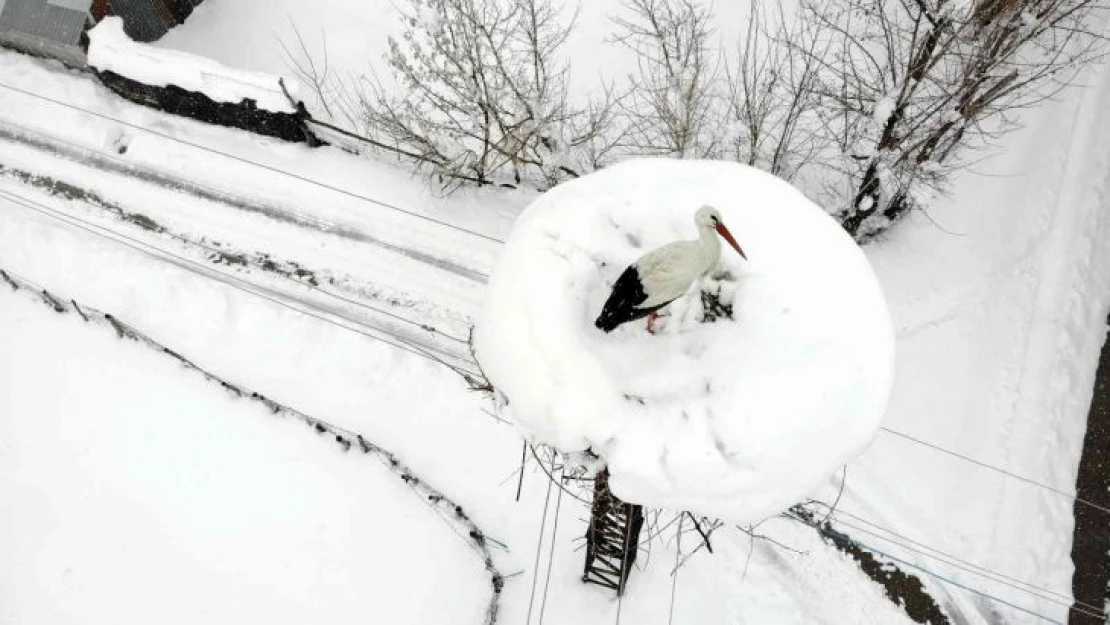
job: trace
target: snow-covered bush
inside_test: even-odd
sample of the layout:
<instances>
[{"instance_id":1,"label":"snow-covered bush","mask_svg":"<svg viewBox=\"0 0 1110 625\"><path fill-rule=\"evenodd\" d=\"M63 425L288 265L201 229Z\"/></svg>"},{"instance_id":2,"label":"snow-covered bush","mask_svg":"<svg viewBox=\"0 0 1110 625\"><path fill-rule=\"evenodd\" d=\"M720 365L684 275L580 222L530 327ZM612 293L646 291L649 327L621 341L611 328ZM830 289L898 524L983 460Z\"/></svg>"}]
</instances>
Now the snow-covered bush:
<instances>
[{"instance_id":1,"label":"snow-covered bush","mask_svg":"<svg viewBox=\"0 0 1110 625\"><path fill-rule=\"evenodd\" d=\"M819 155L830 146L817 112L816 84L818 61L823 51L819 30L798 17L786 18L781 9L768 20L764 5L758 0L752 0L746 32L726 67L726 92L722 103L724 122L722 126L727 147L724 156L769 172L791 181Z\"/></svg>"},{"instance_id":2,"label":"snow-covered bush","mask_svg":"<svg viewBox=\"0 0 1110 625\"><path fill-rule=\"evenodd\" d=\"M624 151L641 156L665 156L683 158L715 157L721 152L722 135L714 125L718 97L714 84L718 76L718 58L709 45L713 15L710 9L694 0L622 0L624 14L614 19L618 30L613 40L633 51L637 61L637 71L628 78L629 90L618 106L624 131L619 142Z\"/></svg>"},{"instance_id":3,"label":"snow-covered bush","mask_svg":"<svg viewBox=\"0 0 1110 625\"><path fill-rule=\"evenodd\" d=\"M1097 34L1105 0L978 0L971 2L940 0L889 2L885 0L804 0L800 14L810 28L820 31L825 48L810 51L806 37L790 43L796 55L811 58L819 65L816 86L826 136L837 148L820 159L829 172L821 189L809 188L810 194L838 215L846 230L858 239L873 235L941 189L968 150L985 147L990 139L1014 127L1012 112L1040 102L1073 79L1079 69L1097 57L1103 36Z\"/></svg>"},{"instance_id":4,"label":"snow-covered bush","mask_svg":"<svg viewBox=\"0 0 1110 625\"><path fill-rule=\"evenodd\" d=\"M562 50L573 24L551 0L405 0L402 36L391 40L387 59L394 82L365 78L343 82L328 75L327 59L313 63L297 33L303 59L288 55L301 78L313 88L328 114L367 135L373 145L430 173L448 190L462 184L530 184L543 188L629 157L727 158L751 165L791 181L838 219L857 241L874 236L916 206L925 206L973 152L1015 126L1013 112L1048 98L1102 52L1105 0L804 0L794 13L752 0L747 27L736 42L720 42L730 54L719 53L713 27L716 18L706 0L624 0L611 39L631 49L638 66L617 94L605 89L595 101L568 92L568 70Z\"/></svg>"},{"instance_id":5,"label":"snow-covered bush","mask_svg":"<svg viewBox=\"0 0 1110 625\"><path fill-rule=\"evenodd\" d=\"M546 0L412 0L402 10L404 26L401 38L391 38L387 61L397 85L371 80L359 96L365 131L378 142L396 147L398 154L427 170L448 187L468 182L480 185L528 181L544 187L575 175L597 155L596 139L607 120L607 105L576 107L568 103L568 73L560 49L567 39L573 20L563 22L560 7Z\"/></svg>"},{"instance_id":6,"label":"snow-covered bush","mask_svg":"<svg viewBox=\"0 0 1110 625\"><path fill-rule=\"evenodd\" d=\"M917 0L902 2L879 0L804 0L792 16L781 7L769 15L758 0L751 2L748 25L725 69L724 81L718 80L711 37L712 11L695 0L626 0L625 7L633 16L617 19L618 39L634 50L640 66L620 107L626 129L623 154L731 158L766 170L793 182L833 214L856 239L865 240L938 193L973 150L987 147L992 139L1015 127L1013 112L1039 102L1073 80L1077 71L1100 55L1106 0Z\"/></svg>"}]
</instances>

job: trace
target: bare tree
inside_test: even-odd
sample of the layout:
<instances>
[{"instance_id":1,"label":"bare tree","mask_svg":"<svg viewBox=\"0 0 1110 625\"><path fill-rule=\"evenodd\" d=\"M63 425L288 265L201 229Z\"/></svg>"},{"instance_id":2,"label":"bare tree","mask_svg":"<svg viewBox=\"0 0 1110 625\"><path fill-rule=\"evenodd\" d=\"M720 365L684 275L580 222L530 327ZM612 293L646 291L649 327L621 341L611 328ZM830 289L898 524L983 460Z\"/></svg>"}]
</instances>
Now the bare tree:
<instances>
[{"instance_id":1,"label":"bare tree","mask_svg":"<svg viewBox=\"0 0 1110 625\"><path fill-rule=\"evenodd\" d=\"M560 55L574 21L560 22L560 8L545 0L414 0L402 11L404 27L401 38L391 38L387 61L398 86L386 86L381 80L366 80L353 89L361 104L363 128L375 141L396 147L394 152L424 168L449 188L468 181L479 185L532 182L543 187L580 174L578 169L603 160L608 149L600 139L611 115L611 104L602 100L578 108L568 103L568 70Z\"/></svg>"},{"instance_id":2,"label":"bare tree","mask_svg":"<svg viewBox=\"0 0 1110 625\"><path fill-rule=\"evenodd\" d=\"M968 3L949 0L805 0L801 10L808 25L821 30L829 46L821 55L796 45L791 48L819 65L818 88L826 134L839 149L827 162L835 174L824 190L825 199L835 208L847 232L860 239L873 235L922 202L921 197L942 188L965 149L985 146L989 140L1014 127L1011 112L1042 101L1075 77L1076 72L1098 56L1102 39L1093 29L1102 0L976 0Z\"/></svg>"},{"instance_id":3,"label":"bare tree","mask_svg":"<svg viewBox=\"0 0 1110 625\"><path fill-rule=\"evenodd\" d=\"M819 30L800 18L787 19L780 8L775 25L768 25L762 4L757 0L753 0L742 45L738 47L734 61L727 65L726 123L725 132L729 145L728 155L736 160L768 171L790 181L820 153L828 147L817 113L816 83L820 61L825 53ZM798 54L793 48L804 50L805 54Z\"/></svg>"},{"instance_id":4,"label":"bare tree","mask_svg":"<svg viewBox=\"0 0 1110 625\"><path fill-rule=\"evenodd\" d=\"M693 0L622 0L626 15L613 19L619 30L613 41L623 44L637 56L637 72L629 77L630 91L620 104L625 124L622 147L639 154L684 157L713 157L721 152L720 135L712 125L716 96L712 88L719 69L718 55L710 49L712 11Z\"/></svg>"},{"instance_id":5,"label":"bare tree","mask_svg":"<svg viewBox=\"0 0 1110 625\"><path fill-rule=\"evenodd\" d=\"M331 74L326 36L326 32L321 32L322 48L321 60L311 54L303 37L295 22L290 17L290 25L294 33L297 45L295 49L278 37L278 43L281 47L285 58L286 64L296 75L299 79L311 89L316 99L316 103L320 105L330 117L334 115L330 103L334 95L334 78Z\"/></svg>"},{"instance_id":6,"label":"bare tree","mask_svg":"<svg viewBox=\"0 0 1110 625\"><path fill-rule=\"evenodd\" d=\"M294 44L278 37L278 41L284 56L286 65L302 84L310 90L313 97L308 106L315 112L314 118L322 117L318 111L322 110L327 120L345 126L350 130L360 129L361 120L360 80L356 77L345 78L335 73L331 65L326 31L321 31L318 54L313 53L297 25L290 19L290 24L295 40Z\"/></svg>"}]
</instances>

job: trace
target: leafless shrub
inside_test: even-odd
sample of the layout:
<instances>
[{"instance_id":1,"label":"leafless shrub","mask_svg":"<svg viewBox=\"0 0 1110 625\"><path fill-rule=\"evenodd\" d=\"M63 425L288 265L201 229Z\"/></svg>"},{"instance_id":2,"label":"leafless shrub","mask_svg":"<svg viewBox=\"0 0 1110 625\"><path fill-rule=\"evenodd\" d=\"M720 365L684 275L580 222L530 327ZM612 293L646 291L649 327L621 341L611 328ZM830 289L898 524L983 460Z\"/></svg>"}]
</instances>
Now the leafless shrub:
<instances>
[{"instance_id":1,"label":"leafless shrub","mask_svg":"<svg viewBox=\"0 0 1110 625\"><path fill-rule=\"evenodd\" d=\"M1095 33L1096 9L1104 8L1099 0L979 0L964 3L951 0L804 0L801 10L808 27L820 30L829 47L819 53L794 43L790 49L818 64L817 90L826 134L838 149L825 162L834 174L822 193L828 207L834 208L847 231L860 240L880 231L944 186L966 149L986 146L991 139L1014 127L1012 112L1040 102L1074 78L1077 71L1097 57L1103 38Z\"/></svg>"},{"instance_id":2,"label":"leafless shrub","mask_svg":"<svg viewBox=\"0 0 1110 625\"><path fill-rule=\"evenodd\" d=\"M287 65L294 73L302 83L309 87L312 91L317 103L332 117L333 112L329 104L334 95L334 82L331 72L325 31L321 33L322 43L322 58L317 57L311 53L297 25L290 18L290 24L295 36L297 44L295 48L282 39L278 38L278 42L282 50Z\"/></svg>"},{"instance_id":3,"label":"leafless shrub","mask_svg":"<svg viewBox=\"0 0 1110 625\"><path fill-rule=\"evenodd\" d=\"M719 67L718 56L710 47L712 12L694 0L622 0L625 15L614 18L618 31L613 40L625 46L636 55L637 72L629 77L630 90L619 106L626 127L621 146L635 154L694 158L717 156L721 150L720 135L712 125L716 95L713 90Z\"/></svg>"},{"instance_id":4,"label":"leafless shrub","mask_svg":"<svg viewBox=\"0 0 1110 625\"><path fill-rule=\"evenodd\" d=\"M819 29L798 18L787 19L780 8L773 25L768 23L761 2L752 0L746 32L733 60L726 65L727 90L725 106L727 151L729 157L791 180L823 150L829 146L821 131L817 111L816 85L820 60L824 52ZM802 49L806 54L798 54L794 48Z\"/></svg>"},{"instance_id":5,"label":"leafless shrub","mask_svg":"<svg viewBox=\"0 0 1110 625\"><path fill-rule=\"evenodd\" d=\"M604 100L579 108L568 103L568 71L559 54L574 21L560 21L560 8L545 0L413 0L402 10L404 27L401 38L391 38L387 61L398 86L389 88L380 80L363 81L357 90L364 130L376 141L396 147L399 155L428 171L449 189L467 181L478 185L531 182L543 187L580 174L578 169L602 161L608 148L600 138L611 114L611 105Z\"/></svg>"},{"instance_id":6,"label":"leafless shrub","mask_svg":"<svg viewBox=\"0 0 1110 625\"><path fill-rule=\"evenodd\" d=\"M320 117L320 110L327 117L326 121L336 122L352 130L359 129L361 109L357 95L360 81L356 78L338 76L331 65L326 31L320 31L319 54L313 53L295 22L289 21L296 43L277 38L287 67L311 92L313 98L307 103L316 118Z\"/></svg>"}]
</instances>

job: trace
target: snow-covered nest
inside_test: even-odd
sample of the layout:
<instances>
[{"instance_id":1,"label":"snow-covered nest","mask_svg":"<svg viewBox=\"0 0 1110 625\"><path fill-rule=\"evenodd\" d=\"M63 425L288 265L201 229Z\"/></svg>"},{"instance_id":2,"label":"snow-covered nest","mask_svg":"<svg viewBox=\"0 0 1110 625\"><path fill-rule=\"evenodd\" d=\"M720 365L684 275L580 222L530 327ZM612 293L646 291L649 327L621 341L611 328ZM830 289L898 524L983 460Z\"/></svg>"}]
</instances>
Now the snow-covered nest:
<instances>
[{"instance_id":1,"label":"snow-covered nest","mask_svg":"<svg viewBox=\"0 0 1110 625\"><path fill-rule=\"evenodd\" d=\"M589 448L609 464L612 490L623 499L649 506L685 510L746 524L779 511L798 500L870 441L884 413L893 376L893 330L881 289L862 251L827 214L788 184L768 174L736 163L653 159L625 163L554 188L532 203L516 224L491 283L476 335L476 353L508 412L528 435L568 453ZM673 240L696 238L693 213L704 204L716 207L751 261L747 263L725 245L717 270L666 310L656 335L648 334L642 321L629 323L606 335L593 324L618 274L645 252ZM719 294L720 307L713 304L703 293Z\"/></svg>"},{"instance_id":2,"label":"snow-covered nest","mask_svg":"<svg viewBox=\"0 0 1110 625\"><path fill-rule=\"evenodd\" d=\"M258 108L281 113L296 112L281 90L278 76L257 72L229 68L211 59L183 52L163 49L132 41L125 33L122 19L116 16L106 18L89 31L88 64L99 70L108 71L148 85L162 87L173 85L185 90L202 93L216 102L239 103L246 99L253 100ZM294 80L285 77L286 87L294 98L299 99L300 85Z\"/></svg>"}]
</instances>

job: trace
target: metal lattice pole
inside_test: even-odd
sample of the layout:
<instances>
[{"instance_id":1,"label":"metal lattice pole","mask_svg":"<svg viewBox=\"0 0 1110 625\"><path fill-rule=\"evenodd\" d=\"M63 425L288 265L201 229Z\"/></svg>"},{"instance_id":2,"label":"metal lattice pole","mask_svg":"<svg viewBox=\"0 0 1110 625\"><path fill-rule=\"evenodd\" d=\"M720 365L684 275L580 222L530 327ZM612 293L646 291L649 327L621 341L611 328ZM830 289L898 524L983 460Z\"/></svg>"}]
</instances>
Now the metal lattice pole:
<instances>
[{"instance_id":1,"label":"metal lattice pole","mask_svg":"<svg viewBox=\"0 0 1110 625\"><path fill-rule=\"evenodd\" d=\"M606 468L596 476L590 522L586 537L587 545L583 581L615 590L619 595L623 594L626 582L637 557L640 533L644 522L642 506L624 502L611 493L608 483L609 474Z\"/></svg>"}]
</instances>

